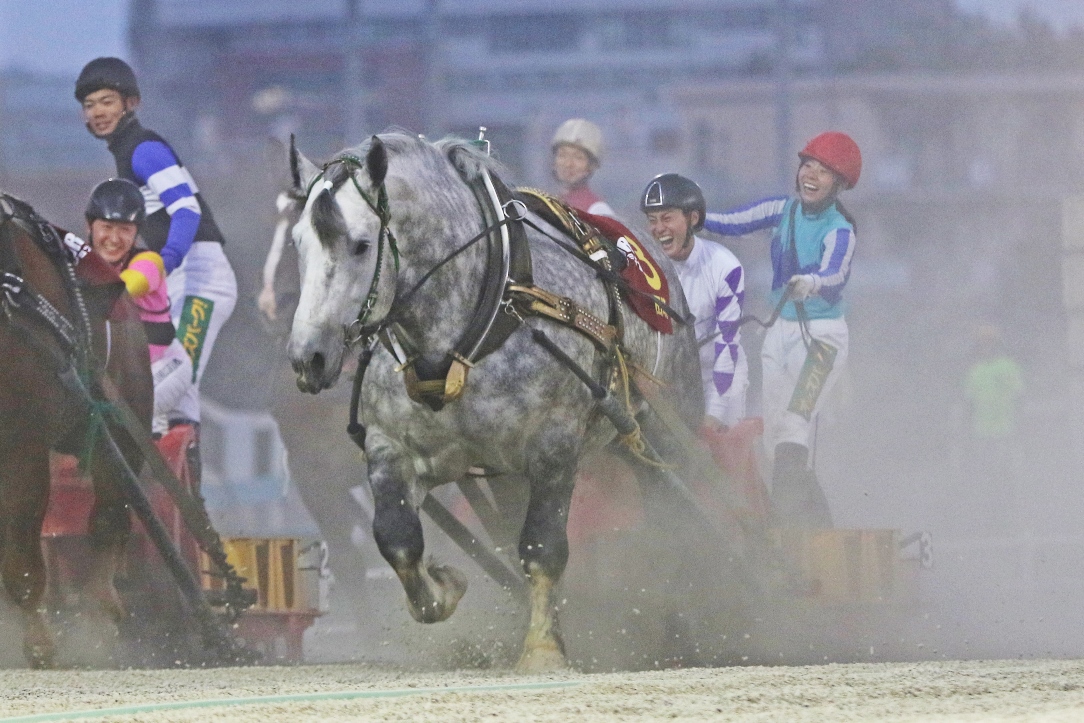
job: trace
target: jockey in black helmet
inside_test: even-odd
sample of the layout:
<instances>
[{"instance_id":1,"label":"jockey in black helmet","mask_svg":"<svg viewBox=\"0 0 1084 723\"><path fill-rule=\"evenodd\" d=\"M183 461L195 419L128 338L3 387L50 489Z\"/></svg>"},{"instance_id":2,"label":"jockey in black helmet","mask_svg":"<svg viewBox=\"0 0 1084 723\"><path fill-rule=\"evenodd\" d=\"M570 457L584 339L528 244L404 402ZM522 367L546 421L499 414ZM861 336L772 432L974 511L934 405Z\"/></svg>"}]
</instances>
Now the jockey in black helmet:
<instances>
[{"instance_id":1,"label":"jockey in black helmet","mask_svg":"<svg viewBox=\"0 0 1084 723\"><path fill-rule=\"evenodd\" d=\"M134 224L138 228L146 218L144 199L138 187L133 183L124 179L113 178L102 182L95 187L89 199L85 214L88 224L96 219Z\"/></svg>"},{"instance_id":2,"label":"jockey in black helmet","mask_svg":"<svg viewBox=\"0 0 1084 723\"><path fill-rule=\"evenodd\" d=\"M141 99L135 74L125 61L115 58L95 58L84 67L76 83L75 97L81 104L88 131L105 142L115 159L118 175L138 185L145 200L146 218L140 232L149 249L161 255L168 281L171 313L179 339L193 362L193 384L187 395L179 402L173 422L200 420L198 387L218 333L236 306L237 288L234 272L222 249L223 238L193 178L167 142L157 134L141 126L135 114Z\"/></svg>"},{"instance_id":3,"label":"jockey in black helmet","mask_svg":"<svg viewBox=\"0 0 1084 723\"><path fill-rule=\"evenodd\" d=\"M154 413L152 429L157 435L167 431L170 415L176 416L176 407L192 385L192 362L177 337L171 318L165 269L160 255L138 245L138 233L145 218L144 199L139 187L127 180L113 178L100 183L92 192L85 213L89 243L98 255L117 270L137 308L147 336L154 387Z\"/></svg>"},{"instance_id":4,"label":"jockey in black helmet","mask_svg":"<svg viewBox=\"0 0 1084 723\"><path fill-rule=\"evenodd\" d=\"M690 309L695 317L705 401L704 427L710 432L718 432L734 425L744 417L748 376L747 360L740 343L739 320L744 302L744 269L733 253L722 245L696 237L694 233L704 227L706 204L700 186L690 179L674 173L664 173L651 180L641 196L641 210L646 214L651 234L674 263Z\"/></svg>"}]
</instances>

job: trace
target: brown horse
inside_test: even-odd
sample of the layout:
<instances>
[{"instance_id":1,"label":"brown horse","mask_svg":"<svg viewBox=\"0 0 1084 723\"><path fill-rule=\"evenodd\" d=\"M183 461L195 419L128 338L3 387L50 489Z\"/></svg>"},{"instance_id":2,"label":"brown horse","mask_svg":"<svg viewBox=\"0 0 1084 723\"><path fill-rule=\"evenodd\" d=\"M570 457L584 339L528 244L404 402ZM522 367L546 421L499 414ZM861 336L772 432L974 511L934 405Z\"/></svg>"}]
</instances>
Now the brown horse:
<instances>
[{"instance_id":1,"label":"brown horse","mask_svg":"<svg viewBox=\"0 0 1084 723\"><path fill-rule=\"evenodd\" d=\"M50 667L56 650L41 609L47 579L39 538L50 490L49 452L60 444L75 452L90 436L86 433L90 416L84 401L64 387L59 376L73 355L43 321L6 293L0 299L0 346L4 355L0 367L0 578L11 600L20 608L25 623L24 654L31 667ZM153 397L146 338L131 304L107 269L95 286L79 283L90 323L90 344L84 340L79 348L93 350L88 360L91 369L104 370L149 429ZM24 287L45 298L77 330L86 326L60 249L49 252L58 240L29 206L0 193L0 270L24 281ZM116 470L99 436L90 462L96 497L90 520L90 536L93 550L87 594L117 620L124 612L112 581L131 529L130 515L116 480ZM130 439L119 433L116 438L130 460L138 460ZM80 263L80 272L105 264L93 253Z\"/></svg>"}]
</instances>

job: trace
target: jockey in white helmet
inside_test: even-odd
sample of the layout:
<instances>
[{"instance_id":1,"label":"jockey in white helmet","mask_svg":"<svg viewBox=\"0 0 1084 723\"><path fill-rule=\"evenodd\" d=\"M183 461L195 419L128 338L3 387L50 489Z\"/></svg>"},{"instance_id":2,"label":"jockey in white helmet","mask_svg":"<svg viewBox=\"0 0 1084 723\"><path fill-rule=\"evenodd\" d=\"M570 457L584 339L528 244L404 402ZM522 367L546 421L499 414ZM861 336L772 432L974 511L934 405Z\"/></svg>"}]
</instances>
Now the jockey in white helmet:
<instances>
[{"instance_id":1,"label":"jockey in white helmet","mask_svg":"<svg viewBox=\"0 0 1084 723\"><path fill-rule=\"evenodd\" d=\"M576 209L592 214L616 217L613 209L589 188L588 182L600 165L604 152L601 129L595 124L583 118L575 118L566 121L558 128L551 143L553 158L553 174L561 189L561 199Z\"/></svg>"}]
</instances>

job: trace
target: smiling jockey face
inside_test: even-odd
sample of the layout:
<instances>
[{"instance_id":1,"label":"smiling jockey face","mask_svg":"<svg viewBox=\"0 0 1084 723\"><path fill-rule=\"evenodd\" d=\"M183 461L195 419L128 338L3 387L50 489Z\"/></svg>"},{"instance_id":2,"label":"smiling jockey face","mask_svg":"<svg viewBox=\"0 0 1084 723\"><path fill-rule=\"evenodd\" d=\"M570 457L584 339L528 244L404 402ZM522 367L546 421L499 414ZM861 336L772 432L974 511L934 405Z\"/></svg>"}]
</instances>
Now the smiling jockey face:
<instances>
[{"instance_id":1,"label":"smiling jockey face","mask_svg":"<svg viewBox=\"0 0 1084 723\"><path fill-rule=\"evenodd\" d=\"M687 212L675 207L668 207L646 213L650 232L663 249L664 253L673 260L682 261L686 260L692 252L694 229L699 221L699 211Z\"/></svg>"},{"instance_id":2,"label":"smiling jockey face","mask_svg":"<svg viewBox=\"0 0 1084 723\"><path fill-rule=\"evenodd\" d=\"M89 223L88 234L92 247L101 257L109 263L115 265L124 261L134 246L138 230L137 224L128 222L99 219L94 219Z\"/></svg>"},{"instance_id":3,"label":"smiling jockey face","mask_svg":"<svg viewBox=\"0 0 1084 723\"><path fill-rule=\"evenodd\" d=\"M135 110L139 103L139 97L123 97L118 91L111 89L102 89L87 95L82 102L82 113L88 129L98 138L106 138L114 132L125 114Z\"/></svg>"},{"instance_id":4,"label":"smiling jockey face","mask_svg":"<svg viewBox=\"0 0 1084 723\"><path fill-rule=\"evenodd\" d=\"M564 143L557 146L554 152L553 170L556 180L563 186L570 189L586 184L596 169L597 164L589 153L579 146Z\"/></svg>"}]
</instances>

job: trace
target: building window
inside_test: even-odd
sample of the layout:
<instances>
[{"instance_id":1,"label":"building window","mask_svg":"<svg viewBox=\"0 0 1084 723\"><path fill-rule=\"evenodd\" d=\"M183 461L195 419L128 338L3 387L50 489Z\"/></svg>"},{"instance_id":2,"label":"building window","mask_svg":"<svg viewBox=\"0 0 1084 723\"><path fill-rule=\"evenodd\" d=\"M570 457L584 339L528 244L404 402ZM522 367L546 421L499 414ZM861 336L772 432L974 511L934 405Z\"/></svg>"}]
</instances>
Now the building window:
<instances>
[{"instance_id":1,"label":"building window","mask_svg":"<svg viewBox=\"0 0 1084 723\"><path fill-rule=\"evenodd\" d=\"M678 154L681 149L681 135L679 129L669 128L655 129L651 135L651 149L654 154L662 156L673 156Z\"/></svg>"},{"instance_id":2,"label":"building window","mask_svg":"<svg viewBox=\"0 0 1084 723\"><path fill-rule=\"evenodd\" d=\"M576 22L576 18L570 15L529 15L525 16L496 18L490 23L489 43L491 51L495 53L550 52L573 50L579 47L580 24Z\"/></svg>"},{"instance_id":3,"label":"building window","mask_svg":"<svg viewBox=\"0 0 1084 723\"><path fill-rule=\"evenodd\" d=\"M639 13L627 15L625 22L625 32L628 45L632 48L658 48L669 47L675 44L672 29L672 19L670 14L664 13Z\"/></svg>"},{"instance_id":4,"label":"building window","mask_svg":"<svg viewBox=\"0 0 1084 723\"><path fill-rule=\"evenodd\" d=\"M715 163L713 143L714 135L711 125L706 121L699 121L694 128L692 142L692 152L694 165L697 169L706 170L714 168Z\"/></svg>"}]
</instances>

